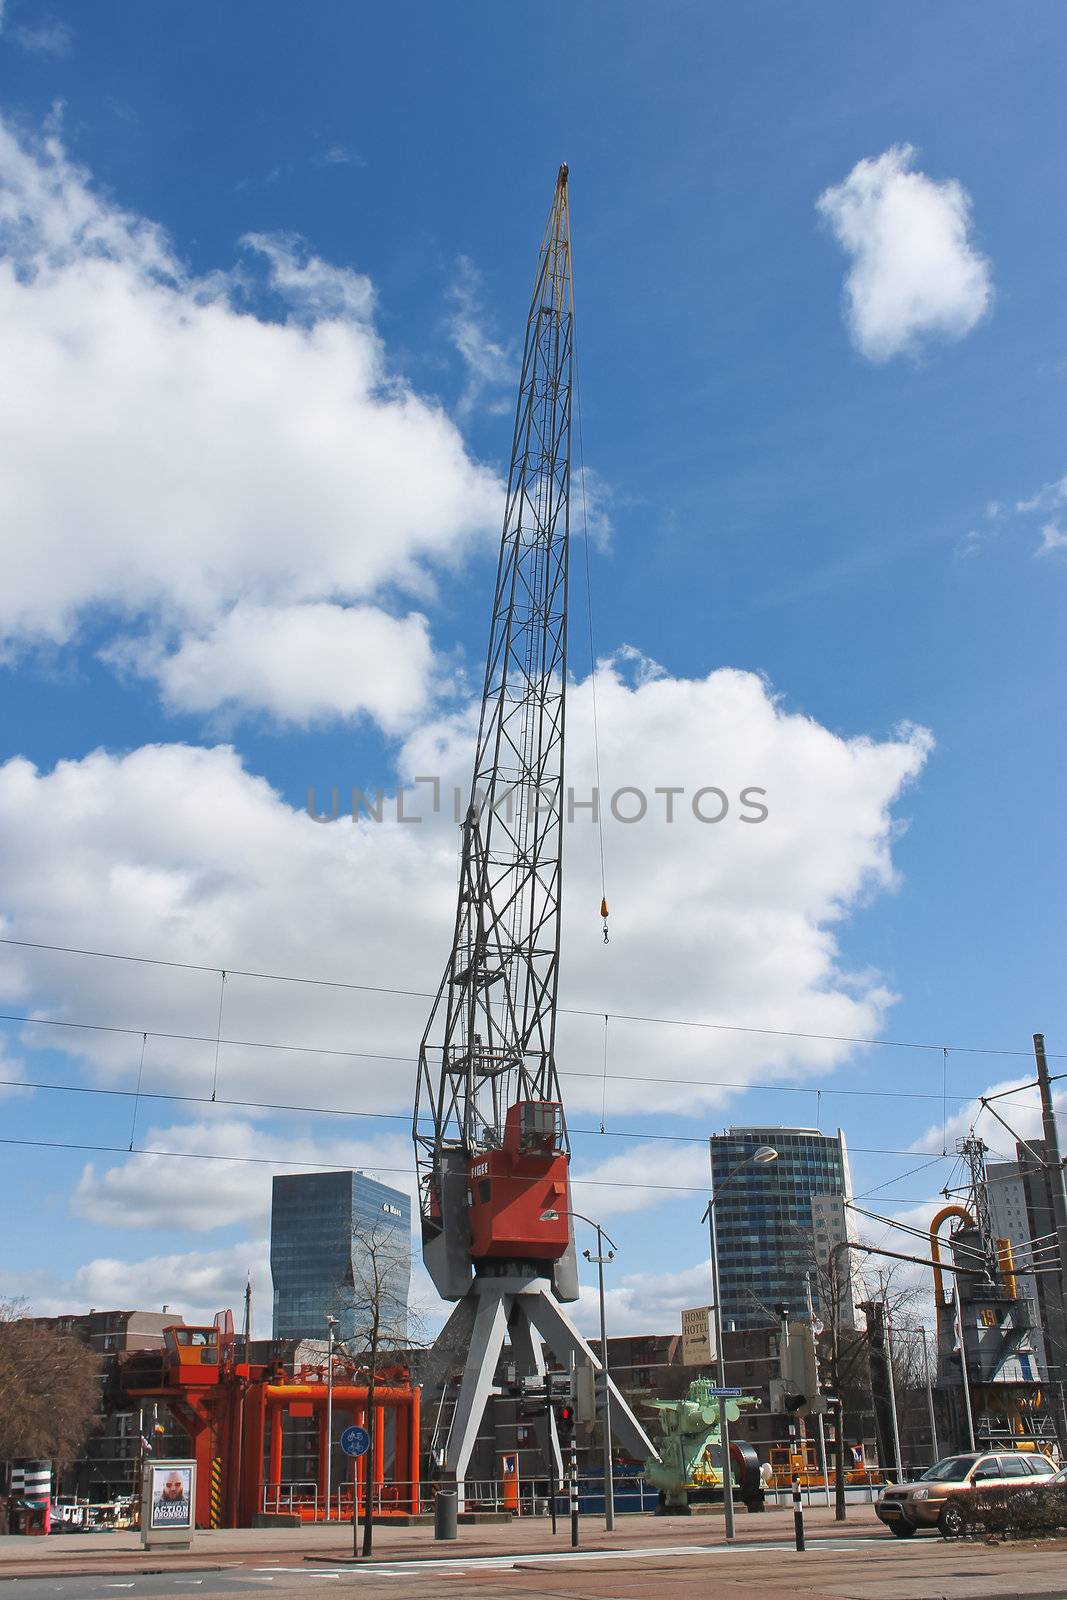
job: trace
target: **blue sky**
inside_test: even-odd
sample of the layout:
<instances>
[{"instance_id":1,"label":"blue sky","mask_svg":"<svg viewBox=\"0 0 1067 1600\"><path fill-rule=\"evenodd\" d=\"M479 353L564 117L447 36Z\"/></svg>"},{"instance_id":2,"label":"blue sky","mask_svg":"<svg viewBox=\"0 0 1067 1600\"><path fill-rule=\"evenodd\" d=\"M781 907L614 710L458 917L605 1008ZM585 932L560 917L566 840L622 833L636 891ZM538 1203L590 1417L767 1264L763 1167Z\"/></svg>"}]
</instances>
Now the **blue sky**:
<instances>
[{"instance_id":1,"label":"blue sky","mask_svg":"<svg viewBox=\"0 0 1067 1600\"><path fill-rule=\"evenodd\" d=\"M461 775L471 688L480 671L516 361L533 261L558 161L570 162L585 455L600 533L590 553L607 781L768 783L772 812L762 830L673 835L654 823L605 833L615 941L600 949L592 829L573 831L563 997L583 1008L1026 1051L1035 1028L1063 1047L1063 596L1067 582L1062 7L1036 4L1009 30L993 7L644 6L514 7L37 4L7 0L0 28L2 306L15 357L4 385L6 602L0 606L0 929L10 938L419 990L434 988L446 952L454 831L318 829L302 814L307 790L410 781L424 752ZM53 1249L7 1239L9 1284L42 1304L140 1291L201 1309L263 1268L263 1174L199 1164L10 1148L8 1183L51 1217ZM909 1150L942 1115L936 1102L832 1097L843 1086L941 1093L937 1053L796 1048L735 1037L698 1050L691 1031L609 1026L610 1071L764 1084L746 1093L618 1098L615 1127L696 1138L730 1120L844 1124L860 1190L895 1180L923 1158L861 1153ZM9 950L0 959L4 1010L208 1037L216 1030L217 978ZM702 1259L695 1192L620 1211L619 1189L581 1190L582 1209L611 1208L631 1286L617 1289L616 1314L668 1326L697 1291ZM410 1158L403 1120L383 1125L391 1142L349 1148L335 1122L177 1106L138 1111L157 1147L399 1166ZM295 1002L289 985L228 984L232 1037L413 1053L423 1002ZM233 1048L222 1054L242 1097L404 1112L408 1069L310 1064ZM43 1050L40 1031L8 1024L2 1042L11 1077L132 1088L140 1061L129 1042ZM128 1103L23 1090L3 1105L12 1136L125 1146ZM581 1138L574 1170L671 1183L673 1146ZM590 768L584 556L575 560L571 771ZM213 1045L170 1043L147 1054L146 1072L197 1093L213 1068ZM962 1096L1027 1073L1026 1058L950 1054L949 1090ZM604 1041L589 1023L562 1033L575 1070L601 1070ZM914 1208L948 1179L950 1161L885 1192ZM597 1093L575 1081L572 1122L598 1125Z\"/></svg>"}]
</instances>

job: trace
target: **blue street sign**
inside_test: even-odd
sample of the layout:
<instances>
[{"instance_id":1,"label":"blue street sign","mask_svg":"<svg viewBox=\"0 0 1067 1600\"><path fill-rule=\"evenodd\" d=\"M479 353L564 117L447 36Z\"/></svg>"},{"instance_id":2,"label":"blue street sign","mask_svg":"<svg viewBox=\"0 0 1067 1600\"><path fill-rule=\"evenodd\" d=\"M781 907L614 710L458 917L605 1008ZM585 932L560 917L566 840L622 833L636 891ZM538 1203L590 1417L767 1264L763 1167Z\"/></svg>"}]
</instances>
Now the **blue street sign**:
<instances>
[{"instance_id":1,"label":"blue street sign","mask_svg":"<svg viewBox=\"0 0 1067 1600\"><path fill-rule=\"evenodd\" d=\"M741 1397L743 1392L740 1387L711 1387L710 1394L713 1398L736 1399Z\"/></svg>"},{"instance_id":2,"label":"blue street sign","mask_svg":"<svg viewBox=\"0 0 1067 1600\"><path fill-rule=\"evenodd\" d=\"M345 1428L341 1433L339 1442L343 1452L352 1457L358 1457L367 1453L370 1449L371 1439L369 1432L363 1427L353 1425Z\"/></svg>"}]
</instances>

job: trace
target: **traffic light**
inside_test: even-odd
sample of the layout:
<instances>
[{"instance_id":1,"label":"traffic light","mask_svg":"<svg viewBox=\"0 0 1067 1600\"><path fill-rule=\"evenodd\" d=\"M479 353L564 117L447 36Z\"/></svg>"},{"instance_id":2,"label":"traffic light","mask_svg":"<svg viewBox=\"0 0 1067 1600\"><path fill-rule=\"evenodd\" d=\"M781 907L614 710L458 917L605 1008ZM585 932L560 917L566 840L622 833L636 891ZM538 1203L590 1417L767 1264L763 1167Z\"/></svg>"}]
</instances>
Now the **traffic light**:
<instances>
[{"instance_id":1,"label":"traffic light","mask_svg":"<svg viewBox=\"0 0 1067 1600\"><path fill-rule=\"evenodd\" d=\"M825 1410L825 1404L820 1392L817 1357L813 1332L809 1322L792 1321L788 1325L788 1338L783 1366L784 1389L783 1402L786 1411L804 1410L815 1415Z\"/></svg>"},{"instance_id":2,"label":"traffic light","mask_svg":"<svg viewBox=\"0 0 1067 1600\"><path fill-rule=\"evenodd\" d=\"M561 1440L569 1441L573 1433L576 1419L576 1412L574 1404L569 1400L555 1405L555 1416L557 1433Z\"/></svg>"}]
</instances>

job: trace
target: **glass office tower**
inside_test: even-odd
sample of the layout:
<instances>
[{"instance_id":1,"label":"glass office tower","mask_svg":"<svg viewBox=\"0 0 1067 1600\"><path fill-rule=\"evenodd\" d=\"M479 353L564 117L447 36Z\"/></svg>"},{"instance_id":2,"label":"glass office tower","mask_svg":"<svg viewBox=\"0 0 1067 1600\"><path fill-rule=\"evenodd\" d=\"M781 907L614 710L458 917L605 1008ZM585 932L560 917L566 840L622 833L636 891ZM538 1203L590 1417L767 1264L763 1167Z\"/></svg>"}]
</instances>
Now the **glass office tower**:
<instances>
[{"instance_id":1,"label":"glass office tower","mask_svg":"<svg viewBox=\"0 0 1067 1600\"><path fill-rule=\"evenodd\" d=\"M826 1262L834 1248L851 1236L852 1223L844 1203L852 1194L844 1132L829 1136L811 1128L735 1127L711 1139L714 1180L718 1193L715 1209L724 1328L748 1329L773 1325L779 1305L786 1305L793 1320L806 1318L805 1273L811 1272L815 1309L828 1321L829 1308L821 1305L815 1261ZM855 1296L848 1270L842 1309L842 1325L855 1326ZM763 1144L778 1151L777 1161L755 1164L751 1156ZM850 1260L847 1252L841 1252L842 1263Z\"/></svg>"},{"instance_id":2,"label":"glass office tower","mask_svg":"<svg viewBox=\"0 0 1067 1600\"><path fill-rule=\"evenodd\" d=\"M276 1176L273 1181L270 1255L273 1284L273 1337L325 1339L328 1315L338 1317L337 1339L356 1339L366 1331L373 1275L371 1254L384 1272L381 1305L382 1337L393 1343L406 1342L411 1256L411 1207L408 1195L354 1171Z\"/></svg>"}]
</instances>

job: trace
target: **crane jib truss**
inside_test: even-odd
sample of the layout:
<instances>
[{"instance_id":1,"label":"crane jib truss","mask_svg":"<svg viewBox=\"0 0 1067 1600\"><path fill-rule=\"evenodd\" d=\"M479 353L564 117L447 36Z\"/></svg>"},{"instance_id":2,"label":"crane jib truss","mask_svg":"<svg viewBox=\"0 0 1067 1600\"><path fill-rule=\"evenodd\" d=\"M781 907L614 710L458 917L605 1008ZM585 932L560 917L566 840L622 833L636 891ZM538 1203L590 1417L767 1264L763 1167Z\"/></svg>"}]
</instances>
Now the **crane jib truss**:
<instances>
[{"instance_id":1,"label":"crane jib truss","mask_svg":"<svg viewBox=\"0 0 1067 1600\"><path fill-rule=\"evenodd\" d=\"M541 249L526 331L470 801L462 830L459 890L452 951L421 1043L414 1127L424 1234L440 1230L443 1153L500 1147L508 1109L519 1101L555 1103L563 1113L554 1055L559 956L572 393L573 312L566 168L561 168Z\"/></svg>"},{"instance_id":2,"label":"crane jib truss","mask_svg":"<svg viewBox=\"0 0 1067 1600\"><path fill-rule=\"evenodd\" d=\"M442 1481L455 1480L462 1504L463 1484L506 1339L519 1377L544 1384L545 1345L562 1368L599 1377L617 1441L638 1458L656 1454L647 1434L560 1303L578 1298L578 1282L569 1194L569 1154L554 1052L560 940L573 337L567 170L560 167L527 323L470 802L462 829L459 888L452 950L421 1044L414 1124L425 1267L443 1298L457 1302L424 1367L424 1382L442 1382L442 1407L449 1376L461 1365L462 1376L437 1464ZM535 1422L541 1456L559 1482L562 1462L554 1414Z\"/></svg>"}]
</instances>

